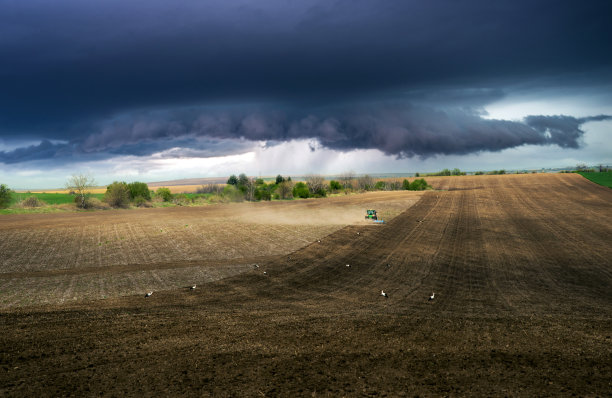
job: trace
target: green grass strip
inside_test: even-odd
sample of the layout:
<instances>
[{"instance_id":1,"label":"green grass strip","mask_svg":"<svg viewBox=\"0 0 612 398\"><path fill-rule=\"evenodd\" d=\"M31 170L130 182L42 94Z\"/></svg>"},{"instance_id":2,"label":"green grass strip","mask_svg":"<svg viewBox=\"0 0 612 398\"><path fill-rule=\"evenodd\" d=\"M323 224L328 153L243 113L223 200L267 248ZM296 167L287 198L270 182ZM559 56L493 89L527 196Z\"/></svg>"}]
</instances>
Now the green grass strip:
<instances>
[{"instance_id":1,"label":"green grass strip","mask_svg":"<svg viewBox=\"0 0 612 398\"><path fill-rule=\"evenodd\" d=\"M577 172L582 176L593 182L606 187L612 188L612 171L608 171L606 172Z\"/></svg>"}]
</instances>

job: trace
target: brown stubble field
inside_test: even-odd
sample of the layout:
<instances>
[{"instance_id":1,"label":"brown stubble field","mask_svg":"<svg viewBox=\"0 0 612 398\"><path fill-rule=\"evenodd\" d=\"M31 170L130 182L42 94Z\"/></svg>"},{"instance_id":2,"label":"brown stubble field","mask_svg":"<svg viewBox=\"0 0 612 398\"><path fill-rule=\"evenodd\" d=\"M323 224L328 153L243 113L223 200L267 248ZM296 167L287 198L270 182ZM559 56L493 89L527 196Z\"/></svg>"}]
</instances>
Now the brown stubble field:
<instances>
[{"instance_id":1,"label":"brown stubble field","mask_svg":"<svg viewBox=\"0 0 612 398\"><path fill-rule=\"evenodd\" d=\"M102 211L88 213L11 215L0 218L0 250L3 254L0 260L0 308L105 298L139 293L151 290L163 290L212 281L249 270L256 264L297 250L349 224L365 224L362 214L364 207L375 207L389 220L416 202L421 193L396 194L373 193L366 195L327 198L322 200L305 200L286 203L245 203L185 208Z\"/></svg>"},{"instance_id":2,"label":"brown stubble field","mask_svg":"<svg viewBox=\"0 0 612 398\"><path fill-rule=\"evenodd\" d=\"M608 396L612 394L612 191L576 175L519 175L427 178L438 190L417 194L407 192L353 195L332 200L187 209L43 216L1 219L1 252L9 254L0 274L2 286L0 391L4 396L179 395L210 396L464 396ZM387 211L389 223L376 226L345 222L344 215L360 218L368 206ZM78 283L89 284L86 292L102 282L109 293L105 299L89 300ZM68 250L82 260L73 260L60 248L73 246L44 229L59 230L81 243ZM336 214L338 223L308 221L309 213ZM143 298L141 281L161 287L148 299ZM200 278L198 289L190 292L188 279ZM234 251L217 250L233 241ZM253 263L263 264L267 273L253 267ZM205 243L217 233L216 244ZM390 295L387 299L379 295L382 288ZM427 301L433 289L437 299ZM279 214L276 224L269 217Z\"/></svg>"}]
</instances>

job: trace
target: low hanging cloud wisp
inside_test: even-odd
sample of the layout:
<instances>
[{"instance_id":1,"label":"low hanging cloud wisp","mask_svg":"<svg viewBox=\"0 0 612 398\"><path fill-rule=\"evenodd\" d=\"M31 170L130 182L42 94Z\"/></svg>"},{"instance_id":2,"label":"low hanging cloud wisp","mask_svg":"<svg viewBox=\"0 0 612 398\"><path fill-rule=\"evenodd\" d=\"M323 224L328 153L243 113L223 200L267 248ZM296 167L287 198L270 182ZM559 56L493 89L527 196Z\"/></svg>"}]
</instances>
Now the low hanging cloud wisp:
<instances>
[{"instance_id":1,"label":"low hanging cloud wisp","mask_svg":"<svg viewBox=\"0 0 612 398\"><path fill-rule=\"evenodd\" d=\"M171 149L172 157L210 157L232 155L245 152L260 142L274 143L305 139L317 141L320 146L339 151L349 151L359 149L377 149L387 155L403 158L417 156L425 158L437 155L463 155L486 151L494 152L526 145L556 145L562 148L579 148L584 132L582 125L588 122L610 120L612 116L602 115L579 118L564 115L552 116L534 115L525 117L522 121L484 119L478 111L462 108L438 108L405 104L374 104L346 106L308 112L293 110L283 112L264 108L213 110L197 108L141 114L125 115L118 119L95 124L94 132L66 143L52 143L44 141L37 145L0 152L0 161L5 164L48 159L69 161L81 157L111 158L118 155L146 156Z\"/></svg>"}]
</instances>

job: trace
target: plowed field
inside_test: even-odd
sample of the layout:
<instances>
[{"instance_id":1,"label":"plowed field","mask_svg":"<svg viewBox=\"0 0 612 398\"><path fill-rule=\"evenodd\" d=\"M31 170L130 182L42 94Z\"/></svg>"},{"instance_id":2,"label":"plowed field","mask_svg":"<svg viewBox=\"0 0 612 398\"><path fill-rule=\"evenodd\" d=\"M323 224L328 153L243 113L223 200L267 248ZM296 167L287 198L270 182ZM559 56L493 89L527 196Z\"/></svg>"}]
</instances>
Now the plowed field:
<instances>
[{"instance_id":1,"label":"plowed field","mask_svg":"<svg viewBox=\"0 0 612 398\"><path fill-rule=\"evenodd\" d=\"M573 174L428 178L437 189L418 196L408 192L367 194L327 200L246 206L66 215L36 215L0 219L3 309L0 315L0 391L4 396L175 395L212 396L435 396L458 395L514 396L608 396L612 394L612 191ZM359 222L366 207L381 209L390 221L376 227ZM107 299L87 300L89 290L108 290ZM70 235L80 243L65 254ZM154 295L144 299L144 289L153 285ZM177 240L174 244L161 237L165 233ZM192 292L187 286L197 282L198 288Z\"/></svg>"}]
</instances>

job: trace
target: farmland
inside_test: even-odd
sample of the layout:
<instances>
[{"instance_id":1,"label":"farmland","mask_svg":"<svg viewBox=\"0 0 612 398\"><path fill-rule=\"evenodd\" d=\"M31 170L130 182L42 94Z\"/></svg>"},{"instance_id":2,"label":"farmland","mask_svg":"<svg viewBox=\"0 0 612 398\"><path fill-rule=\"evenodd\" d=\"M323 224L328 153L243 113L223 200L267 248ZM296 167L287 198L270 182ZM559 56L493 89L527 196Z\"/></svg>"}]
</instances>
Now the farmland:
<instances>
[{"instance_id":1,"label":"farmland","mask_svg":"<svg viewBox=\"0 0 612 398\"><path fill-rule=\"evenodd\" d=\"M608 171L606 172L580 172L579 174L588 179L600 185L612 188L612 171Z\"/></svg>"},{"instance_id":2,"label":"farmland","mask_svg":"<svg viewBox=\"0 0 612 398\"><path fill-rule=\"evenodd\" d=\"M24 199L28 197L33 196L41 200L47 204L54 205L63 204L74 203L75 196L67 193L52 192L54 193L43 192L27 193L20 192L13 195L13 200L18 201ZM103 193L94 193L89 196L102 200L103 198Z\"/></svg>"},{"instance_id":3,"label":"farmland","mask_svg":"<svg viewBox=\"0 0 612 398\"><path fill-rule=\"evenodd\" d=\"M0 252L1 359L0 390L4 396L63 395L344 396L371 395L606 396L612 392L612 192L575 174L435 177L428 180L437 190L424 192L380 192L314 200L90 213L7 215L0 218ZM373 226L362 221L364 208L377 208L388 223ZM150 288L155 294L146 300L142 294ZM426 300L435 290L436 300ZM390 298L380 297L381 288ZM193 292L187 286L199 284Z\"/></svg>"}]
</instances>

